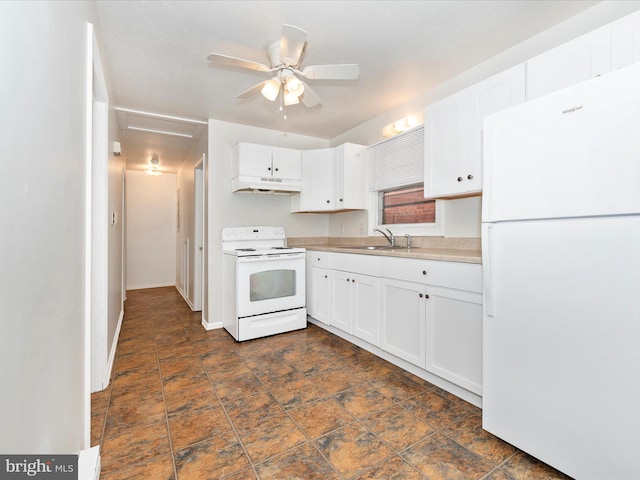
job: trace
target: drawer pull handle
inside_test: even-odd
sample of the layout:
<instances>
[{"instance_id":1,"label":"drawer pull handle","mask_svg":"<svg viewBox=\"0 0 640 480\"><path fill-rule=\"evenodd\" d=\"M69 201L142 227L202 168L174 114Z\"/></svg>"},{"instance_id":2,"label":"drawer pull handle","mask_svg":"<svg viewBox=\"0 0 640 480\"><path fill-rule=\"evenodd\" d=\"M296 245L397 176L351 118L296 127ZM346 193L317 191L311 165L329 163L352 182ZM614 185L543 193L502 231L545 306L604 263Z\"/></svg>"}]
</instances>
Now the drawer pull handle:
<instances>
[{"instance_id":1,"label":"drawer pull handle","mask_svg":"<svg viewBox=\"0 0 640 480\"><path fill-rule=\"evenodd\" d=\"M353 282L351 283L355 283L355 279L350 280Z\"/></svg>"},{"instance_id":2,"label":"drawer pull handle","mask_svg":"<svg viewBox=\"0 0 640 480\"><path fill-rule=\"evenodd\" d=\"M423 270L422 273L424 275L428 274L427 273L426 270Z\"/></svg>"},{"instance_id":3,"label":"drawer pull handle","mask_svg":"<svg viewBox=\"0 0 640 480\"><path fill-rule=\"evenodd\" d=\"M419 295L420 298L423 298L423 294L421 292Z\"/></svg>"},{"instance_id":4,"label":"drawer pull handle","mask_svg":"<svg viewBox=\"0 0 640 480\"><path fill-rule=\"evenodd\" d=\"M428 299L429 299L429 295L427 294L425 294L425 298Z\"/></svg>"}]
</instances>

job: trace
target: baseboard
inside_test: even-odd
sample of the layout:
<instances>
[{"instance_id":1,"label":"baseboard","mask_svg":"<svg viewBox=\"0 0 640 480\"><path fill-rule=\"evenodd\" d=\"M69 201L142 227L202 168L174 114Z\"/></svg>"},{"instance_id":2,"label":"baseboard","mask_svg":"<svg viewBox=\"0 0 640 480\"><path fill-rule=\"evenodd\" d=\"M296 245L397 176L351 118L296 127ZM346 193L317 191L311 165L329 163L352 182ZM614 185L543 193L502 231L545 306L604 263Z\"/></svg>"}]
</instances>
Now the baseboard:
<instances>
[{"instance_id":1,"label":"baseboard","mask_svg":"<svg viewBox=\"0 0 640 480\"><path fill-rule=\"evenodd\" d=\"M344 339L409 372L478 407L482 409L482 397L476 394L454 384L385 351L380 348L335 327L331 326L319 321L308 315L307 321Z\"/></svg>"},{"instance_id":2,"label":"baseboard","mask_svg":"<svg viewBox=\"0 0 640 480\"><path fill-rule=\"evenodd\" d=\"M109 353L107 369L106 373L107 377L105 382L105 389L107 385L108 386L112 373L115 360L116 351L124 316L124 305L122 305L117 326Z\"/></svg>"},{"instance_id":3,"label":"baseboard","mask_svg":"<svg viewBox=\"0 0 640 480\"><path fill-rule=\"evenodd\" d=\"M146 289L152 288L171 287L178 287L174 284L149 284L147 285L127 286L127 290L131 290Z\"/></svg>"},{"instance_id":4,"label":"baseboard","mask_svg":"<svg viewBox=\"0 0 640 480\"><path fill-rule=\"evenodd\" d=\"M188 305L192 311L196 311L194 310L194 306L193 304L186 294L184 292L182 288L178 285L175 286L175 287Z\"/></svg>"},{"instance_id":5,"label":"baseboard","mask_svg":"<svg viewBox=\"0 0 640 480\"><path fill-rule=\"evenodd\" d=\"M203 327L207 330L211 330L223 328L223 326L222 322L209 323L204 319L203 318L202 323Z\"/></svg>"},{"instance_id":6,"label":"baseboard","mask_svg":"<svg viewBox=\"0 0 640 480\"><path fill-rule=\"evenodd\" d=\"M78 456L78 480L99 480L101 471L101 467L100 446L94 446L94 447L81 451Z\"/></svg>"}]
</instances>

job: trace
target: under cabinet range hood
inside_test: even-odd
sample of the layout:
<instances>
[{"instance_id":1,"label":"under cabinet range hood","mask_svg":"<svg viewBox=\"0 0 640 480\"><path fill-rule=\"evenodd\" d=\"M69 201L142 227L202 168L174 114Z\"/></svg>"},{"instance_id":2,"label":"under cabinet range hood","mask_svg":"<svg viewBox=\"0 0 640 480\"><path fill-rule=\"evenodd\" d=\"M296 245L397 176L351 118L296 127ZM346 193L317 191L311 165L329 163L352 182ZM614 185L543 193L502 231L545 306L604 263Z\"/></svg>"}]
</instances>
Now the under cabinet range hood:
<instances>
[{"instance_id":1,"label":"under cabinet range hood","mask_svg":"<svg viewBox=\"0 0 640 480\"><path fill-rule=\"evenodd\" d=\"M239 175L232 180L232 192L248 192L264 194L289 195L301 192L301 180L295 180L283 179L277 178Z\"/></svg>"}]
</instances>

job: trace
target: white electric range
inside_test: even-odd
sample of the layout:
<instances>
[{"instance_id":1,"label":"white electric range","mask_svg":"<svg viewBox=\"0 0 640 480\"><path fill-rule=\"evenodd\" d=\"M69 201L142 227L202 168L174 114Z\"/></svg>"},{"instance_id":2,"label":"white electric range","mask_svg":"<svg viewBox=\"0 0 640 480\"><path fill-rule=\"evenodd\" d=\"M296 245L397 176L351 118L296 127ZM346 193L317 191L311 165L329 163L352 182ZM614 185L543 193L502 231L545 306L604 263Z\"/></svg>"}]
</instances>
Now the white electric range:
<instances>
[{"instance_id":1,"label":"white electric range","mask_svg":"<svg viewBox=\"0 0 640 480\"><path fill-rule=\"evenodd\" d=\"M282 227L259 226L255 227L229 227L222 230L223 269L223 300L222 304L223 326L238 342L304 328L307 326L305 298L305 248L286 247L286 232Z\"/></svg>"}]
</instances>

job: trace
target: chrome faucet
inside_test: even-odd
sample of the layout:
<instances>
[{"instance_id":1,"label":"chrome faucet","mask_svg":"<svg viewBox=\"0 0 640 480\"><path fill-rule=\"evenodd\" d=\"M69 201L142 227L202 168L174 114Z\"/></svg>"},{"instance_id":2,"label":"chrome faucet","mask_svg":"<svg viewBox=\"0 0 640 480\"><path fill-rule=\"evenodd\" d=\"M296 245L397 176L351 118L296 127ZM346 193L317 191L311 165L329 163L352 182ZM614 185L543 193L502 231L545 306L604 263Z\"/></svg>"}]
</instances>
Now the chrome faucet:
<instances>
[{"instance_id":1,"label":"chrome faucet","mask_svg":"<svg viewBox=\"0 0 640 480\"><path fill-rule=\"evenodd\" d=\"M394 236L390 230L388 229L384 229L389 233L385 233L383 230L376 228L373 230L376 231L384 235L386 239L390 242L390 246L393 247L395 246L395 240Z\"/></svg>"}]
</instances>

